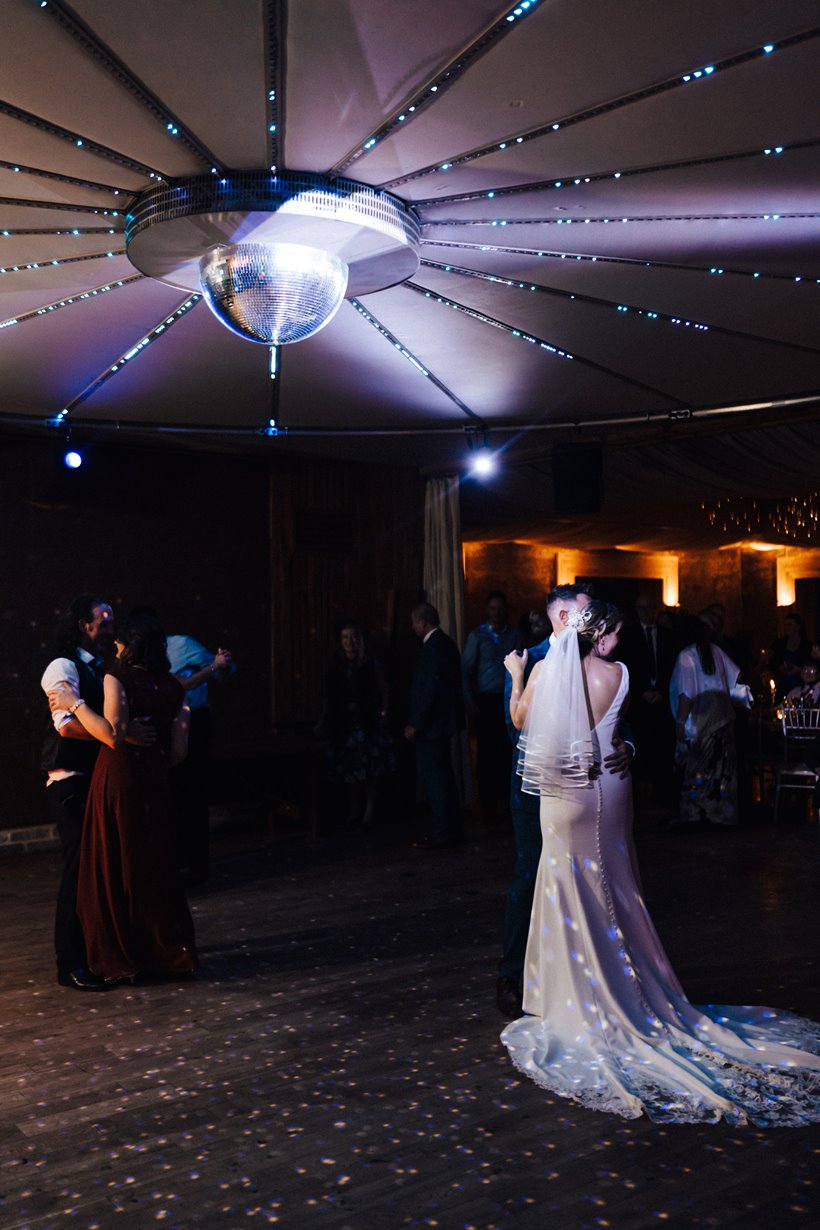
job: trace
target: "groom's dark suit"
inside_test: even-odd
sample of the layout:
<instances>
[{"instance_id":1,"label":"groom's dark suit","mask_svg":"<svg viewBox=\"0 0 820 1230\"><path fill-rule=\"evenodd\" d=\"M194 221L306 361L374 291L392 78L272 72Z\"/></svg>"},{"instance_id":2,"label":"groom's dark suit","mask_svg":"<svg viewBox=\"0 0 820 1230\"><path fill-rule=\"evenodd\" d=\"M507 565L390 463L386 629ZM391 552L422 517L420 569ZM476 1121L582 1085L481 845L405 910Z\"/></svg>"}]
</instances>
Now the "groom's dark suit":
<instances>
[{"instance_id":1,"label":"groom's dark suit","mask_svg":"<svg viewBox=\"0 0 820 1230\"><path fill-rule=\"evenodd\" d=\"M90 782L100 745L96 740L81 740L61 737L50 717L42 751L41 766L51 776L46 796L58 832L63 858L63 870L58 893L54 932L58 974L64 976L86 965L85 945L77 914L77 895L80 853L85 808ZM73 658L79 682L79 695L97 713L104 712L103 667L90 653L78 649ZM59 659L46 667L45 680L55 666L59 670Z\"/></svg>"},{"instance_id":2,"label":"groom's dark suit","mask_svg":"<svg viewBox=\"0 0 820 1230\"><path fill-rule=\"evenodd\" d=\"M461 827L457 786L451 760L451 744L453 735L464 729L465 719L461 677L461 662L457 645L437 626L421 645L411 689L408 725L414 729L419 769L432 811L431 836L436 841L453 840L461 835Z\"/></svg>"},{"instance_id":3,"label":"groom's dark suit","mask_svg":"<svg viewBox=\"0 0 820 1230\"><path fill-rule=\"evenodd\" d=\"M509 707L512 685L511 675L507 674L504 695L505 717L508 733L514 747L510 791L510 807L515 843L516 856L512 881L508 893L505 911L502 960L499 965L499 975L519 982L523 974L535 882L542 846L540 822L540 796L522 793L522 779L517 772L519 731L515 728L509 715ZM529 649L524 679L525 685L535 664L543 660L550 648L551 637L546 637L543 641Z\"/></svg>"}]
</instances>

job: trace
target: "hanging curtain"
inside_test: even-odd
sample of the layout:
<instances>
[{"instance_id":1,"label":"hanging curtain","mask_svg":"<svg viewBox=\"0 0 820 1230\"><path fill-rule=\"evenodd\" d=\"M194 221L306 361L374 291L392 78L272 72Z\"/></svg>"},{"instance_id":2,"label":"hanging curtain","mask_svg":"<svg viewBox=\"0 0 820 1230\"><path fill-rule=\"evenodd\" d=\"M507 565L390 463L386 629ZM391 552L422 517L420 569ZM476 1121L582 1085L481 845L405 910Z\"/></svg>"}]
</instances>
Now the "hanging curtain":
<instances>
[{"instance_id":1,"label":"hanging curtain","mask_svg":"<svg viewBox=\"0 0 820 1230\"><path fill-rule=\"evenodd\" d=\"M427 480L425 495L424 548L423 584L427 600L438 610L443 630L461 647L464 641L464 585L458 477L453 476Z\"/></svg>"},{"instance_id":2,"label":"hanging curtain","mask_svg":"<svg viewBox=\"0 0 820 1230\"><path fill-rule=\"evenodd\" d=\"M455 475L427 480L425 494L424 551L423 582L426 598L439 612L442 629L462 648L465 640L464 617L464 582L459 493L459 480ZM452 740L453 763L462 804L470 804L473 796L469 742L466 730Z\"/></svg>"}]
</instances>

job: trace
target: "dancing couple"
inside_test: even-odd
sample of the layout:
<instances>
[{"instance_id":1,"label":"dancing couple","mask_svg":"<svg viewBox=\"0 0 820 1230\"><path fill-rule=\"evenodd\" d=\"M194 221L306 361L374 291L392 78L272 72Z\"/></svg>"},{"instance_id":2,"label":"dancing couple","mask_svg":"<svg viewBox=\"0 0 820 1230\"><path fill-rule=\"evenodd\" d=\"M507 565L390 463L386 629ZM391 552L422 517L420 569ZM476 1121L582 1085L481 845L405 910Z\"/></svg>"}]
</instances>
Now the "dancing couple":
<instances>
[{"instance_id":1,"label":"dancing couple","mask_svg":"<svg viewBox=\"0 0 820 1230\"><path fill-rule=\"evenodd\" d=\"M510 717L520 734L517 770L525 793L540 796L542 851L536 879L523 979L523 1014L500 1035L515 1066L542 1087L591 1108L634 1119L644 1113L655 1122L727 1122L765 1126L798 1126L820 1120L820 1028L813 1022L771 1007L692 1006L672 970L643 901L632 839L632 796L629 775L605 771L603 765L618 740L617 724L627 702L629 683L626 667L612 658L622 625L620 613L607 602L568 600L563 629L525 683L526 654L510 653L504 663L511 676Z\"/></svg>"}]
</instances>

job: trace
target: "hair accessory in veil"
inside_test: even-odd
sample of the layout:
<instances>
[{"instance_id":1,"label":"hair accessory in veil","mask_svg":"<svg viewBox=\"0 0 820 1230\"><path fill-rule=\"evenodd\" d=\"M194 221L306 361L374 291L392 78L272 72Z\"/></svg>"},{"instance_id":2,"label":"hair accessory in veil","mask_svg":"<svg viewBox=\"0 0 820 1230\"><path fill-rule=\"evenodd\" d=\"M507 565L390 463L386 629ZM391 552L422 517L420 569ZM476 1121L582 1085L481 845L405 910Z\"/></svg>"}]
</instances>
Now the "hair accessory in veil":
<instances>
[{"instance_id":1,"label":"hair accessory in veil","mask_svg":"<svg viewBox=\"0 0 820 1230\"><path fill-rule=\"evenodd\" d=\"M599 757L591 728L583 671L573 619L581 626L585 625L584 612L571 611L568 615L568 630L560 636L547 654L539 673L533 699L519 742L519 757L517 771L522 776L522 791L530 794L563 796L567 791L591 787Z\"/></svg>"}]
</instances>

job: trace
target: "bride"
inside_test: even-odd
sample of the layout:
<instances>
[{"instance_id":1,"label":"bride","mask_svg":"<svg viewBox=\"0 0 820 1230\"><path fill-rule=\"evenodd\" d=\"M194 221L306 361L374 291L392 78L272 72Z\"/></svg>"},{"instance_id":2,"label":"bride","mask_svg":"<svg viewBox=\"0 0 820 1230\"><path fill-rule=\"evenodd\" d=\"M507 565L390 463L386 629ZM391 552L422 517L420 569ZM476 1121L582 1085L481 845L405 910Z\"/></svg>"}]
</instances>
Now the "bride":
<instances>
[{"instance_id":1,"label":"bride","mask_svg":"<svg viewBox=\"0 0 820 1230\"><path fill-rule=\"evenodd\" d=\"M773 1008L690 1005L671 967L643 902L631 834L632 804L629 778L600 772L628 694L628 674L623 664L606 660L616 647L621 624L616 608L597 600L569 614L568 626L522 688L526 655L509 654L504 663L512 678L510 717L521 733L518 768L525 792L539 794L543 848L536 884L525 965L522 1017L507 1026L501 1036L515 1066L541 1086L588 1107L635 1119L644 1112L655 1122L750 1122L763 1126L797 1126L820 1119L820 1028L813 1022Z\"/></svg>"}]
</instances>

